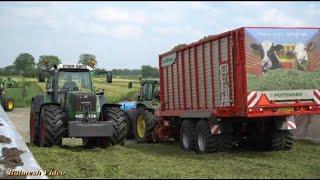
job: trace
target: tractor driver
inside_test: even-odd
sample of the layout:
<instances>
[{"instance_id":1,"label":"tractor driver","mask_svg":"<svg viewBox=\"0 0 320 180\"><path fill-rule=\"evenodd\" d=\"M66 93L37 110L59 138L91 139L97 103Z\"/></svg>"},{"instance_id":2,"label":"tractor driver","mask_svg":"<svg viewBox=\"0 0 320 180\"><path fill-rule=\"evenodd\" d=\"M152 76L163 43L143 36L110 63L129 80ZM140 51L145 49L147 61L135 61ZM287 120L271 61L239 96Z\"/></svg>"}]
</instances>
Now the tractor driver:
<instances>
[{"instance_id":1,"label":"tractor driver","mask_svg":"<svg viewBox=\"0 0 320 180\"><path fill-rule=\"evenodd\" d=\"M77 85L73 80L72 82L72 77L70 74L67 76L67 80L64 84L62 88L63 89L70 89L74 90L78 89Z\"/></svg>"}]
</instances>

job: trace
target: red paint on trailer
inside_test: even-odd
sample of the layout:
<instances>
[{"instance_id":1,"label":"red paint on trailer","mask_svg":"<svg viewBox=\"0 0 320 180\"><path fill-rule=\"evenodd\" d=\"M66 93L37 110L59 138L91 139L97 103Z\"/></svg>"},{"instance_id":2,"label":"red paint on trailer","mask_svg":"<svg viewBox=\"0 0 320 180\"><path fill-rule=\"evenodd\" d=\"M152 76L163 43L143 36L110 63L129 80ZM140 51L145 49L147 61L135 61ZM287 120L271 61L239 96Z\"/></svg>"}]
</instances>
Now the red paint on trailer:
<instances>
[{"instance_id":1,"label":"red paint on trailer","mask_svg":"<svg viewBox=\"0 0 320 180\"><path fill-rule=\"evenodd\" d=\"M185 77L185 70L184 66L185 68L184 59L184 51L181 51L181 58L182 78L183 88L182 86L183 95L184 109L186 109L186 92Z\"/></svg>"},{"instance_id":2,"label":"red paint on trailer","mask_svg":"<svg viewBox=\"0 0 320 180\"><path fill-rule=\"evenodd\" d=\"M189 70L189 82L190 92L191 106L192 110L194 107L193 108L193 103L192 92L193 94L192 89L192 81L191 66L191 60L190 56L191 58L190 51L190 47L188 50L188 56Z\"/></svg>"},{"instance_id":3,"label":"red paint on trailer","mask_svg":"<svg viewBox=\"0 0 320 180\"><path fill-rule=\"evenodd\" d=\"M206 75L205 71L206 73L205 60L205 47L203 43L202 46L202 53L203 69L203 79L204 85L203 83L204 89L204 104L205 102L204 106L206 110L208 108L207 103L207 94L206 89L207 91L206 82Z\"/></svg>"},{"instance_id":4,"label":"red paint on trailer","mask_svg":"<svg viewBox=\"0 0 320 180\"><path fill-rule=\"evenodd\" d=\"M210 43L210 65L211 81L211 87L212 103L212 107L215 108L215 104L214 91L214 80L213 65L214 64L213 61L214 61L212 51L212 42L208 42Z\"/></svg>"},{"instance_id":5,"label":"red paint on trailer","mask_svg":"<svg viewBox=\"0 0 320 180\"><path fill-rule=\"evenodd\" d=\"M196 83L196 95L197 109L200 109L200 105L199 90L199 83L198 79L199 81L198 66L198 62L197 45L194 49L194 65L195 73L194 71Z\"/></svg>"},{"instance_id":6,"label":"red paint on trailer","mask_svg":"<svg viewBox=\"0 0 320 180\"><path fill-rule=\"evenodd\" d=\"M175 96L174 85L175 87L174 82L174 77L173 79L174 75L174 71L173 70L174 66L171 66L171 82L172 96L172 100L173 106L172 104L173 109L176 109L175 104Z\"/></svg>"}]
</instances>

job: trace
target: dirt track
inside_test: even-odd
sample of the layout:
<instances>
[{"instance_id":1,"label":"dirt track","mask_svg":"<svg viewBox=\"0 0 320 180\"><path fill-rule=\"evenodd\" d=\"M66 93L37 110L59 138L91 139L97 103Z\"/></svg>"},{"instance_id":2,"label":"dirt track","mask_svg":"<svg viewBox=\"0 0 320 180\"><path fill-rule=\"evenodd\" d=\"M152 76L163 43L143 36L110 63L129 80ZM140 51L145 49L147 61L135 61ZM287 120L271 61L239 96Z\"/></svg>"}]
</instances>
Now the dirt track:
<instances>
[{"instance_id":1,"label":"dirt track","mask_svg":"<svg viewBox=\"0 0 320 180\"><path fill-rule=\"evenodd\" d=\"M7 114L11 121L12 121L16 128L23 138L25 142L29 142L29 118L30 108L14 108L13 111L9 112L7 112Z\"/></svg>"}]
</instances>

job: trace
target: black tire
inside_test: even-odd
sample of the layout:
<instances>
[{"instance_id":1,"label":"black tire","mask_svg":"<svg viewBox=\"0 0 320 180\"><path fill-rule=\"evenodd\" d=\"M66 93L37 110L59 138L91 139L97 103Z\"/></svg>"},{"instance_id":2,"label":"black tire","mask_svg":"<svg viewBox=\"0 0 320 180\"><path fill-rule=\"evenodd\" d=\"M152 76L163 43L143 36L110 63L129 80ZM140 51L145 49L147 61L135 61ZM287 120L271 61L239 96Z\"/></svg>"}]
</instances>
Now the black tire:
<instances>
[{"instance_id":1,"label":"black tire","mask_svg":"<svg viewBox=\"0 0 320 180\"><path fill-rule=\"evenodd\" d=\"M127 131L126 134L126 139L134 139L134 135L133 124L134 119L136 119L133 114L129 112L125 112L126 118Z\"/></svg>"},{"instance_id":2,"label":"black tire","mask_svg":"<svg viewBox=\"0 0 320 180\"><path fill-rule=\"evenodd\" d=\"M180 145L182 149L182 150L187 151L193 150L195 147L195 143L196 129L196 125L197 121L195 120L184 120L181 125L180 130Z\"/></svg>"},{"instance_id":3,"label":"black tire","mask_svg":"<svg viewBox=\"0 0 320 180\"><path fill-rule=\"evenodd\" d=\"M232 133L224 132L220 135L222 139L222 149L220 150L227 152L231 152L233 151L235 147L233 143L234 141L234 135Z\"/></svg>"},{"instance_id":4,"label":"black tire","mask_svg":"<svg viewBox=\"0 0 320 180\"><path fill-rule=\"evenodd\" d=\"M136 141L140 143L147 142L151 142L153 141L152 136L152 134L157 123L157 119L153 112L144 107L139 107L138 110L137 118L134 119L134 124L133 122L134 128L134 134ZM139 122L139 118L142 118L144 121L144 134L141 134L137 131L139 131L138 122Z\"/></svg>"},{"instance_id":5,"label":"black tire","mask_svg":"<svg viewBox=\"0 0 320 180\"><path fill-rule=\"evenodd\" d=\"M103 142L108 141L108 144L115 145L117 144L124 145L127 130L126 121L126 117L123 110L122 111L120 107L106 107L103 112L104 114L103 116L105 120L114 122L113 128L114 128L113 136L104 138Z\"/></svg>"},{"instance_id":6,"label":"black tire","mask_svg":"<svg viewBox=\"0 0 320 180\"><path fill-rule=\"evenodd\" d=\"M196 128L195 143L195 152L199 154L216 152L223 149L223 135L212 135L210 129L209 125L208 120L200 120L197 124Z\"/></svg>"},{"instance_id":7,"label":"black tire","mask_svg":"<svg viewBox=\"0 0 320 180\"><path fill-rule=\"evenodd\" d=\"M292 148L293 144L293 134L291 130L274 130L276 131L272 131L269 143L270 150L272 151L285 150L289 150Z\"/></svg>"},{"instance_id":8,"label":"black tire","mask_svg":"<svg viewBox=\"0 0 320 180\"><path fill-rule=\"evenodd\" d=\"M13 110L14 108L14 101L11 97L7 97L6 99L5 97L2 103L3 108L5 111L9 111L8 112Z\"/></svg>"},{"instance_id":9,"label":"black tire","mask_svg":"<svg viewBox=\"0 0 320 180\"><path fill-rule=\"evenodd\" d=\"M37 115L34 111L34 104L32 103L30 110L30 114L29 127L30 143L35 145L39 146L39 118L38 113Z\"/></svg>"},{"instance_id":10,"label":"black tire","mask_svg":"<svg viewBox=\"0 0 320 180\"><path fill-rule=\"evenodd\" d=\"M62 122L63 113L59 106L55 105L44 105L42 108L40 116L40 136L39 145L42 147L50 147L54 145L62 145L63 129L63 120Z\"/></svg>"}]
</instances>

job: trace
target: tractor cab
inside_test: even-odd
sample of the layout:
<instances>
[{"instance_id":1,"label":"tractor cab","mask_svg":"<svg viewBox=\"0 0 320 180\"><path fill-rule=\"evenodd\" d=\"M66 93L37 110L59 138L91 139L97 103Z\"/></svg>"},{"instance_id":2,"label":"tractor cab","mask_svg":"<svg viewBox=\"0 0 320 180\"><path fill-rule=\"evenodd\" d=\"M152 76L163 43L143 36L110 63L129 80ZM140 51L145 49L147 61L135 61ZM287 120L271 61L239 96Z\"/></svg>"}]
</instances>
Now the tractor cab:
<instances>
[{"instance_id":1,"label":"tractor cab","mask_svg":"<svg viewBox=\"0 0 320 180\"><path fill-rule=\"evenodd\" d=\"M151 101L159 101L160 99L160 92L159 81L155 79L145 79L141 81L141 85L140 94L138 98L138 101L142 102Z\"/></svg>"}]
</instances>

